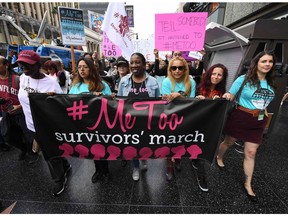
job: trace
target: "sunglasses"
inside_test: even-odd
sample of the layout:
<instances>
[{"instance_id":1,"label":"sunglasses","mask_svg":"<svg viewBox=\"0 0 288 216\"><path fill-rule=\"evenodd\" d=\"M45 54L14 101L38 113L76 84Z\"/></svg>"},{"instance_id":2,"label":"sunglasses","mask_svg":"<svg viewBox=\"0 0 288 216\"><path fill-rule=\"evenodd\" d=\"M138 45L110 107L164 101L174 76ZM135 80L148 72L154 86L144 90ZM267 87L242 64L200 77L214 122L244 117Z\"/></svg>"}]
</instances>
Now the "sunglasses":
<instances>
[{"instance_id":1,"label":"sunglasses","mask_svg":"<svg viewBox=\"0 0 288 216\"><path fill-rule=\"evenodd\" d=\"M182 71L186 68L183 66L171 66L171 70L176 71L178 69L180 71Z\"/></svg>"}]
</instances>

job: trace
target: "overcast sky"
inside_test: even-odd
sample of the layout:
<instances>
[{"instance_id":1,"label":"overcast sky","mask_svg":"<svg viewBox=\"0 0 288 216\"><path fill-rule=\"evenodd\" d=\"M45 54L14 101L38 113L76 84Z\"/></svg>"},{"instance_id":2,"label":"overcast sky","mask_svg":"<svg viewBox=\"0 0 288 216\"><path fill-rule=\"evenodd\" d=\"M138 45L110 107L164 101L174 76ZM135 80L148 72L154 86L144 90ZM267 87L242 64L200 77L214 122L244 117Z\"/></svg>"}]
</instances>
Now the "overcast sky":
<instances>
[{"instance_id":1,"label":"overcast sky","mask_svg":"<svg viewBox=\"0 0 288 216\"><path fill-rule=\"evenodd\" d=\"M130 0L126 0L126 5L134 5L134 23L135 27L131 29L133 29L134 33L138 33L139 39L144 39L148 38L149 35L154 34L155 28L155 14L162 13L175 13L178 7L179 3L180 2L176 0L171 1L171 0L164 1L160 0L150 0L140 1Z\"/></svg>"}]
</instances>

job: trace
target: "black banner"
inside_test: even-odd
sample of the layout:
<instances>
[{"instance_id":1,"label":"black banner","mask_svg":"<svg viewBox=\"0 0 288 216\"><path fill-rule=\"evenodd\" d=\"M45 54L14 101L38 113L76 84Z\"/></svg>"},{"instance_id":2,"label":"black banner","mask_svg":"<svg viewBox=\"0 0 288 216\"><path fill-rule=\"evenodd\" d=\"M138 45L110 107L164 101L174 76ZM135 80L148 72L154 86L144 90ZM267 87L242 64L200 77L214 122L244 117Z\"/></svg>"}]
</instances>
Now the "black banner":
<instances>
[{"instance_id":1,"label":"black banner","mask_svg":"<svg viewBox=\"0 0 288 216\"><path fill-rule=\"evenodd\" d=\"M123 159L130 160L134 158L142 159L171 157L175 158L188 157L191 159L202 158L212 162L218 145L226 115L227 101L223 99L213 100L201 100L188 98L175 100L170 103L167 103L159 98L148 99L144 100L133 99L126 97L116 97L114 100L110 97L96 97L92 95L52 95L34 93L29 95L30 102L33 119L35 126L37 139L41 147L43 154L46 159L59 156L85 158L97 160L102 159L112 160Z\"/></svg>"}]
</instances>

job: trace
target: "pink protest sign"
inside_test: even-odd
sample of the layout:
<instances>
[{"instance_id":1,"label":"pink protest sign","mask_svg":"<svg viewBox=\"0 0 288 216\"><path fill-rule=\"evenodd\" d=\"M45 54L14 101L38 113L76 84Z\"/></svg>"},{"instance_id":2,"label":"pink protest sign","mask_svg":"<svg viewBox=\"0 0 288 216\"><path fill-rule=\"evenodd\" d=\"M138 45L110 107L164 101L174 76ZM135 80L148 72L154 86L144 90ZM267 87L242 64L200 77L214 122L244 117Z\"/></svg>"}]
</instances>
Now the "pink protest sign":
<instances>
[{"instance_id":1,"label":"pink protest sign","mask_svg":"<svg viewBox=\"0 0 288 216\"><path fill-rule=\"evenodd\" d=\"M102 51L105 57L118 57L122 55L121 49L113 43L110 41L105 32L103 32L102 50Z\"/></svg>"},{"instance_id":2,"label":"pink protest sign","mask_svg":"<svg viewBox=\"0 0 288 216\"><path fill-rule=\"evenodd\" d=\"M187 13L155 14L155 47L160 51L194 51L201 50L204 44L206 24L206 21L208 14L207 12L199 12L195 13Z\"/></svg>"}]
</instances>

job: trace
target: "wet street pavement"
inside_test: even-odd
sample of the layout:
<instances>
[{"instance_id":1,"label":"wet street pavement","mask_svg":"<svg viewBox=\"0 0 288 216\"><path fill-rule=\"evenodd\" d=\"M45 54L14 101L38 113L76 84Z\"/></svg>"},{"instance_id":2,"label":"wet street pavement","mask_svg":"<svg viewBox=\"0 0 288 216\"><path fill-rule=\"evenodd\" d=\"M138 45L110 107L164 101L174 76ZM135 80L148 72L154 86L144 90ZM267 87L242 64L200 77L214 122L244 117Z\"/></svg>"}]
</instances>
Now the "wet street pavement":
<instances>
[{"instance_id":1,"label":"wet street pavement","mask_svg":"<svg viewBox=\"0 0 288 216\"><path fill-rule=\"evenodd\" d=\"M129 161L125 167L121 167L121 161L108 162L112 179L108 182L98 182L94 184L90 181L95 169L93 160L84 160L73 158L69 160L72 166L72 170L66 190L60 195L56 197L52 196L50 192L53 186L48 167L42 155L36 164L30 165L17 160L19 152L16 148L6 152L0 152L0 199L2 206L0 212L15 202L17 203L10 213L17 214L63 214L78 214L83 213L92 214L99 214L114 213L119 214L154 213L165 214L169 213L174 214L231 213L264 213L269 214L273 213L282 214L288 213L288 170L288 102L283 103L273 130L265 140L258 151L253 182L254 190L259 198L258 203L252 203L247 197L243 188L244 177L242 168L243 154L237 153L232 147L225 156L224 162L227 167L225 171L220 171L213 162L210 170L208 180L209 192L202 192L198 187L195 174L188 158L182 159L182 168L180 172L175 171L175 179L168 183L165 176L166 166L165 160L148 160L148 170L141 173L139 182L134 182L132 178L132 165Z\"/></svg>"}]
</instances>

